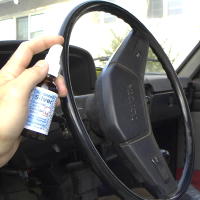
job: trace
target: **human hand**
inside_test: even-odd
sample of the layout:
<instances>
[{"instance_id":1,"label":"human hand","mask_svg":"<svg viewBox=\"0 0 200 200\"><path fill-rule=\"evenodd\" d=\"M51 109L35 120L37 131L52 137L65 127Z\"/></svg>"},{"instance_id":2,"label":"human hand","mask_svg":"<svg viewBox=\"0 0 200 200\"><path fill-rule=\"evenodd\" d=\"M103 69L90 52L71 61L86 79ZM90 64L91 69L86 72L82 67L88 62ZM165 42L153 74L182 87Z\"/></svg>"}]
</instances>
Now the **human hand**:
<instances>
[{"instance_id":1,"label":"human hand","mask_svg":"<svg viewBox=\"0 0 200 200\"><path fill-rule=\"evenodd\" d=\"M49 48L55 44L62 44L64 40L61 36L50 36L36 39L22 43L2 69L0 71L0 167L7 163L16 151L19 145L20 141L20 136L24 126L27 115L27 111L29 96L33 88L45 78L48 72L48 64L43 60L37 62L33 67L26 69L34 55L45 50ZM61 76L56 79L56 85L60 96L66 96L67 92L64 82L63 78Z\"/></svg>"}]
</instances>

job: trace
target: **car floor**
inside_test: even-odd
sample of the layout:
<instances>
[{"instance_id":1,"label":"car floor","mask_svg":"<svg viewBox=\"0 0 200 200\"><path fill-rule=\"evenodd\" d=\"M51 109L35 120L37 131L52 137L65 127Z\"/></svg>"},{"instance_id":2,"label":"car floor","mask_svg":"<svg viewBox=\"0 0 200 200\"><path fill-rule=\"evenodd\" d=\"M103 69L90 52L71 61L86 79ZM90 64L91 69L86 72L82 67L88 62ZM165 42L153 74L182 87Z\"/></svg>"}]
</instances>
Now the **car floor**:
<instances>
[{"instance_id":1,"label":"car floor","mask_svg":"<svg viewBox=\"0 0 200 200\"><path fill-rule=\"evenodd\" d=\"M135 192L146 199L154 199L148 192L146 189L142 188L135 188L134 191ZM122 199L114 195L112 195L110 196L102 197L97 200L120 200Z\"/></svg>"},{"instance_id":2,"label":"car floor","mask_svg":"<svg viewBox=\"0 0 200 200\"><path fill-rule=\"evenodd\" d=\"M186 194L186 195L183 196L185 197L182 197L182 200L200 200L200 192L191 185L190 185ZM145 198L143 199L148 199L152 200L156 198L154 198L143 188L137 188L133 190L135 191L135 192L139 194L141 194L139 195ZM99 198L98 200L122 200L118 197L113 195L112 196L108 196Z\"/></svg>"},{"instance_id":3,"label":"car floor","mask_svg":"<svg viewBox=\"0 0 200 200\"><path fill-rule=\"evenodd\" d=\"M102 197L97 200L120 200L120 198L112 195L113 196Z\"/></svg>"}]
</instances>

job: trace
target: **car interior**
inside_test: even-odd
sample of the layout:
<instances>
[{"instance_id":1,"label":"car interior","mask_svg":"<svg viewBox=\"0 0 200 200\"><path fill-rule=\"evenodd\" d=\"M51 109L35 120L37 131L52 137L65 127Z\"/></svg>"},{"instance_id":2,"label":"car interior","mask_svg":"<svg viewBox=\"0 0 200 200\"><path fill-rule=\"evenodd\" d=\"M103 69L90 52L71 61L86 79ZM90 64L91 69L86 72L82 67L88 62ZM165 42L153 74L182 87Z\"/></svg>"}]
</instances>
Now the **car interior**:
<instances>
[{"instance_id":1,"label":"car interior","mask_svg":"<svg viewBox=\"0 0 200 200\"><path fill-rule=\"evenodd\" d=\"M175 70L168 69L157 45L145 29L140 28L139 22L135 27L136 22L124 11L110 3L106 4L102 1L91 1L76 8L66 20L59 33L66 39L62 56L63 65L62 74L65 78L69 91L68 97L61 98L61 105L56 108L48 136L45 141L35 140L24 136L19 148L14 156L5 166L0 169L0 200L67 200L87 200L150 199L172 199L195 200L200 199L200 148L198 144L200 140L199 131L200 125L200 43L198 43L182 63L176 72L178 77L177 84L173 82L175 78ZM70 22L81 15L94 9L105 11L126 19L129 24L134 23L136 33L131 31L107 65L99 75L97 71L92 55L85 49L67 43L71 26ZM1 69L23 40L9 40L0 42L0 67ZM158 60L166 71L162 74L153 74L145 73L145 65L149 62L147 55L150 48L154 50ZM127 146L137 143L142 138L147 138L143 134L150 131L154 139L150 138L152 146L145 142L133 147ZM44 58L48 51L45 51L34 56L29 66L30 68L37 61ZM130 64L141 67L136 71L131 72L130 68L123 71L121 65L125 66ZM181 107L184 101L184 97L180 98L183 90L187 103L185 110ZM151 163L146 163L150 156L155 152L156 156L150 159ZM85 130L92 145L86 142ZM136 56L136 61L129 55L131 51ZM134 124L129 125L129 117ZM106 172L104 164L109 168ZM137 59L144 55L142 60ZM131 129L131 136L128 135ZM144 41L149 41L147 45ZM115 134L120 131L119 135ZM128 97L124 96L128 93Z\"/></svg>"}]
</instances>

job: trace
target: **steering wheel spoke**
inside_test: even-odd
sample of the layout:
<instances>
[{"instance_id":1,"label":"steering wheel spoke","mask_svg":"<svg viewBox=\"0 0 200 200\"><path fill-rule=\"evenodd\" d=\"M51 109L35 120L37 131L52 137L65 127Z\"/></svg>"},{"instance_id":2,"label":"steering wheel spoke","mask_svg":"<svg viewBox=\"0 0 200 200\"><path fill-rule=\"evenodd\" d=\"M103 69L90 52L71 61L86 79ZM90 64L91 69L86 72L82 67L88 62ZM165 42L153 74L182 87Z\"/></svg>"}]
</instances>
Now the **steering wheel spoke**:
<instances>
[{"instance_id":1,"label":"steering wheel spoke","mask_svg":"<svg viewBox=\"0 0 200 200\"><path fill-rule=\"evenodd\" d=\"M143 80L144 76L147 58L148 54L149 44L148 40L143 36L140 32L132 30L124 40L123 42L112 57L109 62L108 66L117 64L120 65L135 74L138 78L139 79Z\"/></svg>"},{"instance_id":2,"label":"steering wheel spoke","mask_svg":"<svg viewBox=\"0 0 200 200\"><path fill-rule=\"evenodd\" d=\"M177 188L177 184L174 179L167 165L165 160L160 152L160 151L156 142L153 135L151 134L146 137L139 140L126 142L122 143L119 148L121 152L120 156L121 154L126 159L126 163L130 163L126 166L129 167L131 164L131 166L135 166L135 169L139 175L139 176L143 178L144 182L144 184L146 187L150 192L152 194L160 199L168 199L170 195L174 193L175 192Z\"/></svg>"}]
</instances>

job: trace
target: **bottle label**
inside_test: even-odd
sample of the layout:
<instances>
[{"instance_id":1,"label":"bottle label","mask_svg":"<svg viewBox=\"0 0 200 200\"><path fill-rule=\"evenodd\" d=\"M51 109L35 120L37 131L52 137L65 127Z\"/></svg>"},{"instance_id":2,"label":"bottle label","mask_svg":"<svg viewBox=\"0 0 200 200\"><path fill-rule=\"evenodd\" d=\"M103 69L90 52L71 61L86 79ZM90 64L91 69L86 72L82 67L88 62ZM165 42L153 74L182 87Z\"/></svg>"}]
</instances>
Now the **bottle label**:
<instances>
[{"instance_id":1,"label":"bottle label","mask_svg":"<svg viewBox=\"0 0 200 200\"><path fill-rule=\"evenodd\" d=\"M51 123L54 112L56 102L58 95L55 93L51 91L40 87L35 87L37 88L34 88L30 96L30 98L28 108L28 114L27 119L25 124L25 128L42 134L47 135L48 135L49 128Z\"/></svg>"}]
</instances>

